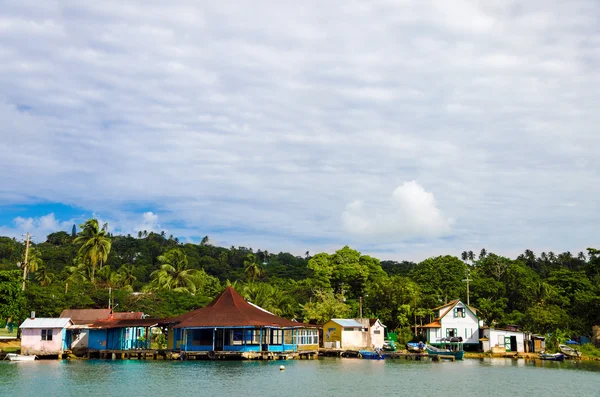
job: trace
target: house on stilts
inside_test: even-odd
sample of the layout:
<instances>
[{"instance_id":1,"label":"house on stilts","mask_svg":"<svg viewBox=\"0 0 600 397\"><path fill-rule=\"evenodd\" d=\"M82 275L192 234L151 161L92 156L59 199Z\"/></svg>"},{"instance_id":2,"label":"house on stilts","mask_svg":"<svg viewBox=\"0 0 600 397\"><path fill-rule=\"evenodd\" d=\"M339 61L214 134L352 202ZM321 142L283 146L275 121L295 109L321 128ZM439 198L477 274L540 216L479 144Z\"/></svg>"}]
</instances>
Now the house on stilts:
<instances>
[{"instance_id":1,"label":"house on stilts","mask_svg":"<svg viewBox=\"0 0 600 397\"><path fill-rule=\"evenodd\" d=\"M205 307L163 321L161 325L169 329L167 339L168 349L180 353L182 358L191 359L197 358L220 359L234 358L249 359L285 359L297 356L309 358L317 358L319 343L318 326L305 324L279 317L245 300L231 287L227 287L221 294Z\"/></svg>"},{"instance_id":2,"label":"house on stilts","mask_svg":"<svg viewBox=\"0 0 600 397\"><path fill-rule=\"evenodd\" d=\"M104 352L113 351L146 350L150 348L151 329L158 324L158 320L144 318L143 312L114 312L110 309L68 309L61 312L60 318L69 318L73 323L68 329L69 349L76 355L100 355Z\"/></svg>"}]
</instances>

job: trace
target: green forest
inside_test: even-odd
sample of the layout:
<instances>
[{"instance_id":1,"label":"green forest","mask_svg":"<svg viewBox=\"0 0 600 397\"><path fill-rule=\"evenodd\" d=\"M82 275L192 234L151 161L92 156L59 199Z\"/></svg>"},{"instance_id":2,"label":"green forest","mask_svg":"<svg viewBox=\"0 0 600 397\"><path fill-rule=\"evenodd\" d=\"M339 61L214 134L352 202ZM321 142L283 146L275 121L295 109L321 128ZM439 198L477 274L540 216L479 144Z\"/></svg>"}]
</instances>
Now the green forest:
<instances>
[{"instance_id":1,"label":"green forest","mask_svg":"<svg viewBox=\"0 0 600 397\"><path fill-rule=\"evenodd\" d=\"M364 317L378 317L391 330L396 330L403 339L412 339L415 327L431 321L434 307L458 298L467 303L467 282L469 278L469 301L478 311L480 318L490 325L517 325L528 331L544 334L560 331L563 335L591 335L593 326L600 324L600 251L590 248L577 254L545 252L537 254L528 249L514 259L497 255L484 249L477 252L464 251L460 258L450 255L431 257L419 263L379 260L346 246L332 254L307 252L302 256L243 247L214 247L207 236L197 243L180 243L177 238L160 233L141 231L135 236L111 235L106 224L101 226L96 219L91 219L69 232L59 231L48 235L45 242L29 245L27 264L23 264L25 255L25 243L6 237L0 237L0 323L10 317L20 321L32 310L40 317L57 317L64 308L107 308L110 289L113 293L116 311L142 311L152 317L164 318L204 306L230 284L248 300L278 315L311 323L323 323L334 317L358 317L361 309ZM27 271L27 278L22 286L24 265Z\"/></svg>"}]
</instances>

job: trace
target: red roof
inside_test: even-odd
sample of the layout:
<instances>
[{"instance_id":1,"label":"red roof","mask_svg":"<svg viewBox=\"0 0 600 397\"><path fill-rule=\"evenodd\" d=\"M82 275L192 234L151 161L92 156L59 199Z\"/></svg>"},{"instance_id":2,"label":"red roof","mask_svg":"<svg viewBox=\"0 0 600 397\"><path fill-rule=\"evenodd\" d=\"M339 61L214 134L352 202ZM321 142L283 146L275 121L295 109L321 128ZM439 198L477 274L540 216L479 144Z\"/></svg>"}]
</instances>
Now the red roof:
<instances>
[{"instance_id":1,"label":"red roof","mask_svg":"<svg viewBox=\"0 0 600 397\"><path fill-rule=\"evenodd\" d=\"M71 318L74 325L82 325L91 324L99 320L108 320L110 317L111 309L67 309L62 311L59 317L62 318ZM143 316L143 312L113 312L113 319L141 319Z\"/></svg>"},{"instance_id":2,"label":"red roof","mask_svg":"<svg viewBox=\"0 0 600 397\"><path fill-rule=\"evenodd\" d=\"M173 328L200 327L231 327L246 326L255 327L260 326L283 327L309 327L314 328L314 325L309 325L285 319L269 313L248 303L231 287L227 287L219 296L206 306L191 312L186 313L168 320L165 322L180 322Z\"/></svg>"},{"instance_id":3,"label":"red roof","mask_svg":"<svg viewBox=\"0 0 600 397\"><path fill-rule=\"evenodd\" d=\"M421 326L421 328L441 328L441 325L439 321L434 321L425 325Z\"/></svg>"},{"instance_id":4,"label":"red roof","mask_svg":"<svg viewBox=\"0 0 600 397\"><path fill-rule=\"evenodd\" d=\"M156 319L120 319L112 318L114 319L99 320L90 325L91 328L107 329L114 328L137 327L153 327L157 325L160 320Z\"/></svg>"}]
</instances>

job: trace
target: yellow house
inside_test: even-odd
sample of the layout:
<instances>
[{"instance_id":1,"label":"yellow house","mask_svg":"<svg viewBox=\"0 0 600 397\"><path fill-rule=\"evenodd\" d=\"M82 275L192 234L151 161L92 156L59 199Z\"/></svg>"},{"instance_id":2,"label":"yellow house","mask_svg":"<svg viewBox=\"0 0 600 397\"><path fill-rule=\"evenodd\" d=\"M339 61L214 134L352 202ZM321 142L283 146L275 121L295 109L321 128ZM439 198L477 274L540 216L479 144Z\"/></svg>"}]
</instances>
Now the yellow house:
<instances>
[{"instance_id":1,"label":"yellow house","mask_svg":"<svg viewBox=\"0 0 600 397\"><path fill-rule=\"evenodd\" d=\"M328 348L359 349L369 348L369 332L368 327L353 319L332 319L323 325L323 347Z\"/></svg>"}]
</instances>

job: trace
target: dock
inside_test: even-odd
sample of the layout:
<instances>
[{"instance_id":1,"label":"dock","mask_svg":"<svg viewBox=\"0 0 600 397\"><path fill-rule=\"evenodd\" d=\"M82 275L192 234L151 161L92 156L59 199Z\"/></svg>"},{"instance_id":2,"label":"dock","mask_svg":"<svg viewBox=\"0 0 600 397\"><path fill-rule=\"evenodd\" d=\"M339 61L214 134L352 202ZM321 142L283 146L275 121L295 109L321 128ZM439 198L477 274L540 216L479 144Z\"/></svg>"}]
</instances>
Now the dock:
<instances>
[{"instance_id":1,"label":"dock","mask_svg":"<svg viewBox=\"0 0 600 397\"><path fill-rule=\"evenodd\" d=\"M124 360L219 360L293 360L318 359L318 351L314 350L294 352L274 352L268 351L246 352L224 351L184 351L152 350L88 350L83 357L90 359L94 358L101 359Z\"/></svg>"}]
</instances>

